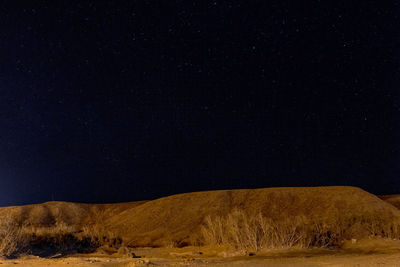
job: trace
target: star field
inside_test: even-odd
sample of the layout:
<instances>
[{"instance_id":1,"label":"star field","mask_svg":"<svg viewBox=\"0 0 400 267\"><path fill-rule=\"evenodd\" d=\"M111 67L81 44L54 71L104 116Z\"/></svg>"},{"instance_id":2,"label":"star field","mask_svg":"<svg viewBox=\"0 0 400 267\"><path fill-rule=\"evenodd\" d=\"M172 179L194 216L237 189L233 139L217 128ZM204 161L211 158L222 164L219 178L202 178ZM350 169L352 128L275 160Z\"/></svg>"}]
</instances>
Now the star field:
<instances>
[{"instance_id":1,"label":"star field","mask_svg":"<svg viewBox=\"0 0 400 267\"><path fill-rule=\"evenodd\" d=\"M18 204L58 200L89 202L112 202L148 199L175 193L202 190L280 186L355 185L377 194L399 193L399 122L400 114L399 89L399 6L394 2L313 1L297 3L285 1L36 1L12 1L3 4L0 10L0 123L0 205Z\"/></svg>"}]
</instances>

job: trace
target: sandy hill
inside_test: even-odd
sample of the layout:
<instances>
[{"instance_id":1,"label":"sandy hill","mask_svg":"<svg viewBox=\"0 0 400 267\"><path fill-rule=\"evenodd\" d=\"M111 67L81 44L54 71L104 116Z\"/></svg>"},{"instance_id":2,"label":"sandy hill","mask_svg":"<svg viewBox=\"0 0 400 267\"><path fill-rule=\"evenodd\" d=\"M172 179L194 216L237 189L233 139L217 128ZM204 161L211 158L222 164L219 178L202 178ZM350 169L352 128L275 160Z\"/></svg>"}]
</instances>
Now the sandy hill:
<instances>
[{"instance_id":1,"label":"sandy hill","mask_svg":"<svg viewBox=\"0 0 400 267\"><path fill-rule=\"evenodd\" d=\"M39 227L45 227L54 226L58 224L62 224L72 226L80 226L93 223L97 220L102 220L114 216L127 209L133 208L146 202L147 201L142 201L111 204L89 204L55 201L38 204L20 206L0 207L0 220L10 217L14 218L17 223Z\"/></svg>"},{"instance_id":2,"label":"sandy hill","mask_svg":"<svg viewBox=\"0 0 400 267\"><path fill-rule=\"evenodd\" d=\"M173 239L179 242L190 242L199 232L205 216L224 216L236 209L242 210L250 216L261 212L264 216L278 220L298 216L303 216L309 219L310 223L318 221L331 222L339 221L343 224L349 224L353 221L383 220L388 222L393 221L400 222L400 212L394 207L375 196L359 188L351 187L335 186L331 187L277 188L210 191L175 195L151 201L124 211L108 220L109 226L116 231L133 245L161 245Z\"/></svg>"},{"instance_id":3,"label":"sandy hill","mask_svg":"<svg viewBox=\"0 0 400 267\"><path fill-rule=\"evenodd\" d=\"M379 196L379 198L391 204L397 208L400 209L400 195L398 194L394 194L396 195L387 195Z\"/></svg>"},{"instance_id":4,"label":"sandy hill","mask_svg":"<svg viewBox=\"0 0 400 267\"><path fill-rule=\"evenodd\" d=\"M0 208L0 219L10 214L22 223L50 226L60 222L70 225L76 225L80 226L99 222L123 238L128 245L135 246L160 246L168 244L172 241L179 244L190 244L200 236L200 227L204 222L206 216L226 216L234 210L240 210L249 216L261 213L266 217L276 221L292 219L300 216L307 219L306 223L310 224L319 222L325 224L340 225L347 228L356 227L366 237L368 225L381 225L379 229L390 226L394 223L400 225L400 211L392 205L361 189L353 187L335 186L331 187L277 188L230 190L209 191L180 194L149 201L114 204L85 204L61 202L50 202L32 205Z\"/></svg>"}]
</instances>

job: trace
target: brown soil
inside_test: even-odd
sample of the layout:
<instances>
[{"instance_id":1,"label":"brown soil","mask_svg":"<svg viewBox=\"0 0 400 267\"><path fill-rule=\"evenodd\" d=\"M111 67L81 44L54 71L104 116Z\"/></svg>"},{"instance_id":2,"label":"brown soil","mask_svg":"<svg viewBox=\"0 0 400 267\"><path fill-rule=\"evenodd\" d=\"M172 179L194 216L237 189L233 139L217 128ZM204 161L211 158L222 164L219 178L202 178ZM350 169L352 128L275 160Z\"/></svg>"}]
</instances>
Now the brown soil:
<instances>
[{"instance_id":1,"label":"brown soil","mask_svg":"<svg viewBox=\"0 0 400 267\"><path fill-rule=\"evenodd\" d=\"M381 239L368 239L359 241L355 244L349 242L344 245L343 249L338 250L324 249L287 249L273 250L261 252L253 256L241 255L236 255L227 251L222 248L207 247L163 248L138 248L134 250L135 254L141 256L140 258L127 258L120 255L107 255L96 253L88 255L73 255L66 257L51 259L46 259L30 256L22 257L18 259L10 260L0 260L0 266L26 266L35 267L52 266L56 267L69 266L118 267L151 266L238 266L298 266L302 267L309 266L399 266L400 258L400 241Z\"/></svg>"},{"instance_id":2,"label":"brown soil","mask_svg":"<svg viewBox=\"0 0 400 267\"><path fill-rule=\"evenodd\" d=\"M394 195L389 195L377 196L381 199L387 202L388 203L389 203L399 209L400 209L400 195L396 194Z\"/></svg>"}]
</instances>

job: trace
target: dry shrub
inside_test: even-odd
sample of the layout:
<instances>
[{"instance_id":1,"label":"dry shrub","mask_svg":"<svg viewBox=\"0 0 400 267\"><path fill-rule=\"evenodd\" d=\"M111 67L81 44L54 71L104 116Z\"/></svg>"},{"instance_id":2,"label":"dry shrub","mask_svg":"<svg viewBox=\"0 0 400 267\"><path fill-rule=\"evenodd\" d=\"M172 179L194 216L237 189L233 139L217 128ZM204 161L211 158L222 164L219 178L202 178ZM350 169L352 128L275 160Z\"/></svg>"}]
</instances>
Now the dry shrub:
<instances>
[{"instance_id":1,"label":"dry shrub","mask_svg":"<svg viewBox=\"0 0 400 267\"><path fill-rule=\"evenodd\" d=\"M87 239L91 243L98 247L106 245L111 247L118 248L122 245L122 239L119 237L112 231L104 225L104 220L105 222L109 215L104 210L100 210L95 214L94 223L82 227L81 231L78 238Z\"/></svg>"},{"instance_id":2,"label":"dry shrub","mask_svg":"<svg viewBox=\"0 0 400 267\"><path fill-rule=\"evenodd\" d=\"M226 216L206 217L201 229L204 244L211 245L222 245L231 247L235 249L256 251L269 248L277 248L300 247L304 248L315 247L327 247L340 246L344 240L354 238L360 238L372 236L376 236L392 238L399 238L400 229L399 224L394 223L393 218L385 218L369 215L342 218L338 216L322 219L321 218L312 220L302 215L294 216L284 216L272 219L264 216L260 213L256 215L250 216L240 210L235 210Z\"/></svg>"},{"instance_id":3,"label":"dry shrub","mask_svg":"<svg viewBox=\"0 0 400 267\"><path fill-rule=\"evenodd\" d=\"M168 248L175 248L180 247L180 242L176 239L174 237L170 232L166 232L165 235L165 240L163 245ZM196 241L192 241L193 245L195 242Z\"/></svg>"},{"instance_id":4,"label":"dry shrub","mask_svg":"<svg viewBox=\"0 0 400 267\"><path fill-rule=\"evenodd\" d=\"M98 224L90 225L79 228L78 227L64 224L59 224L52 227L33 227L31 226L23 228L22 233L29 242L29 253L44 257L56 254L60 254L64 255L72 253L89 253L94 251L101 246L106 245L112 246L118 248L121 244L121 239L117 238L114 234L108 231L102 226Z\"/></svg>"},{"instance_id":5,"label":"dry shrub","mask_svg":"<svg viewBox=\"0 0 400 267\"><path fill-rule=\"evenodd\" d=\"M121 239L101 225L100 222L80 228L76 226L63 223L57 223L51 226L22 225L14 220L10 218L2 218L0 226L0 256L11 257L15 257L22 253L27 253L39 256L45 257L59 254L63 255L73 253L81 253L94 252L99 246L108 245L118 248L123 243Z\"/></svg>"},{"instance_id":6,"label":"dry shrub","mask_svg":"<svg viewBox=\"0 0 400 267\"><path fill-rule=\"evenodd\" d=\"M9 216L2 219L0 226L0 256L7 257L13 257L21 253L26 251L27 247L28 241L23 234L20 226Z\"/></svg>"},{"instance_id":7,"label":"dry shrub","mask_svg":"<svg viewBox=\"0 0 400 267\"><path fill-rule=\"evenodd\" d=\"M260 213L255 216L247 216L243 211L235 210L225 217L218 216L213 218L207 216L201 230L203 235L204 242L209 245L226 245L236 249L257 251L264 248L281 247L291 247L296 245L307 246L310 241L306 239L306 229L301 226L305 225L304 221L304 217L297 217L290 219L282 220L278 223L270 219L265 217Z\"/></svg>"},{"instance_id":8,"label":"dry shrub","mask_svg":"<svg viewBox=\"0 0 400 267\"><path fill-rule=\"evenodd\" d=\"M103 225L97 223L88 226L84 226L81 231L78 237L82 240L87 240L92 244L95 246L99 247L105 245L116 248L120 247L122 243L122 239L120 238L113 232L108 229Z\"/></svg>"},{"instance_id":9,"label":"dry shrub","mask_svg":"<svg viewBox=\"0 0 400 267\"><path fill-rule=\"evenodd\" d=\"M58 224L53 226L44 226L40 227L29 225L25 225L21 227L21 234L27 242L27 253L43 257L51 256L57 254L66 254L74 252L82 251L88 245L78 241L75 235L79 232L75 227L64 224Z\"/></svg>"}]
</instances>

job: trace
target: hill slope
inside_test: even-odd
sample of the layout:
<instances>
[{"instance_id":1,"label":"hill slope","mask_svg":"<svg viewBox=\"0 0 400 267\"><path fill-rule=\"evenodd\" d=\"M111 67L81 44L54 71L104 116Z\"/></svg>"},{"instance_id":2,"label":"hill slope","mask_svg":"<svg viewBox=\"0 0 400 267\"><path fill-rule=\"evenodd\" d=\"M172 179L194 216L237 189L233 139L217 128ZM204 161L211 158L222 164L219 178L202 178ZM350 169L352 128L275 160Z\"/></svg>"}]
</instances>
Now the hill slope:
<instances>
[{"instance_id":1,"label":"hill slope","mask_svg":"<svg viewBox=\"0 0 400 267\"><path fill-rule=\"evenodd\" d=\"M394 194L396 195L387 195L379 196L379 198L383 200L388 203L389 203L399 209L400 209L400 195L398 194Z\"/></svg>"},{"instance_id":2,"label":"hill slope","mask_svg":"<svg viewBox=\"0 0 400 267\"><path fill-rule=\"evenodd\" d=\"M378 221L387 224L393 222L400 223L400 213L396 208L373 195L358 188L336 186L334 187L276 188L212 191L180 194L154 200L124 211L117 215L112 217L107 221L108 225L122 236L129 244L137 246L158 246L168 243L172 239L177 242L191 243L193 239L200 235L200 227L206 216L225 216L235 209L239 209L250 216L261 212L264 216L278 221L283 219L301 216L308 218L309 222L339 222L344 225L361 221L365 222Z\"/></svg>"},{"instance_id":3,"label":"hill slope","mask_svg":"<svg viewBox=\"0 0 400 267\"><path fill-rule=\"evenodd\" d=\"M37 226L54 226L59 223L81 227L85 225L98 223L105 226L122 238L126 244L133 246L164 246L172 241L179 244L191 244L201 236L201 226L204 222L206 217L228 216L234 210L239 210L249 217L260 214L278 223L299 217L307 219L302 224L318 224L333 227L345 227L349 237L367 237L371 232L371 226L382 235L394 226L400 225L400 211L390 204L367 192L355 187L334 186L332 187L274 188L210 191L180 194L149 201L112 204L85 204L61 202L50 202L32 205L0 208L0 219L10 216L16 218L19 223ZM333 234L333 228L328 230L329 235Z\"/></svg>"},{"instance_id":4,"label":"hill slope","mask_svg":"<svg viewBox=\"0 0 400 267\"><path fill-rule=\"evenodd\" d=\"M5 218L10 217L14 218L17 223L27 225L38 227L49 227L61 224L80 227L80 226L90 224L96 223L96 220L102 220L114 216L127 209L133 208L146 202L147 201L142 201L111 204L90 204L54 201L40 204L36 204L20 206L0 207L0 221Z\"/></svg>"}]
</instances>

